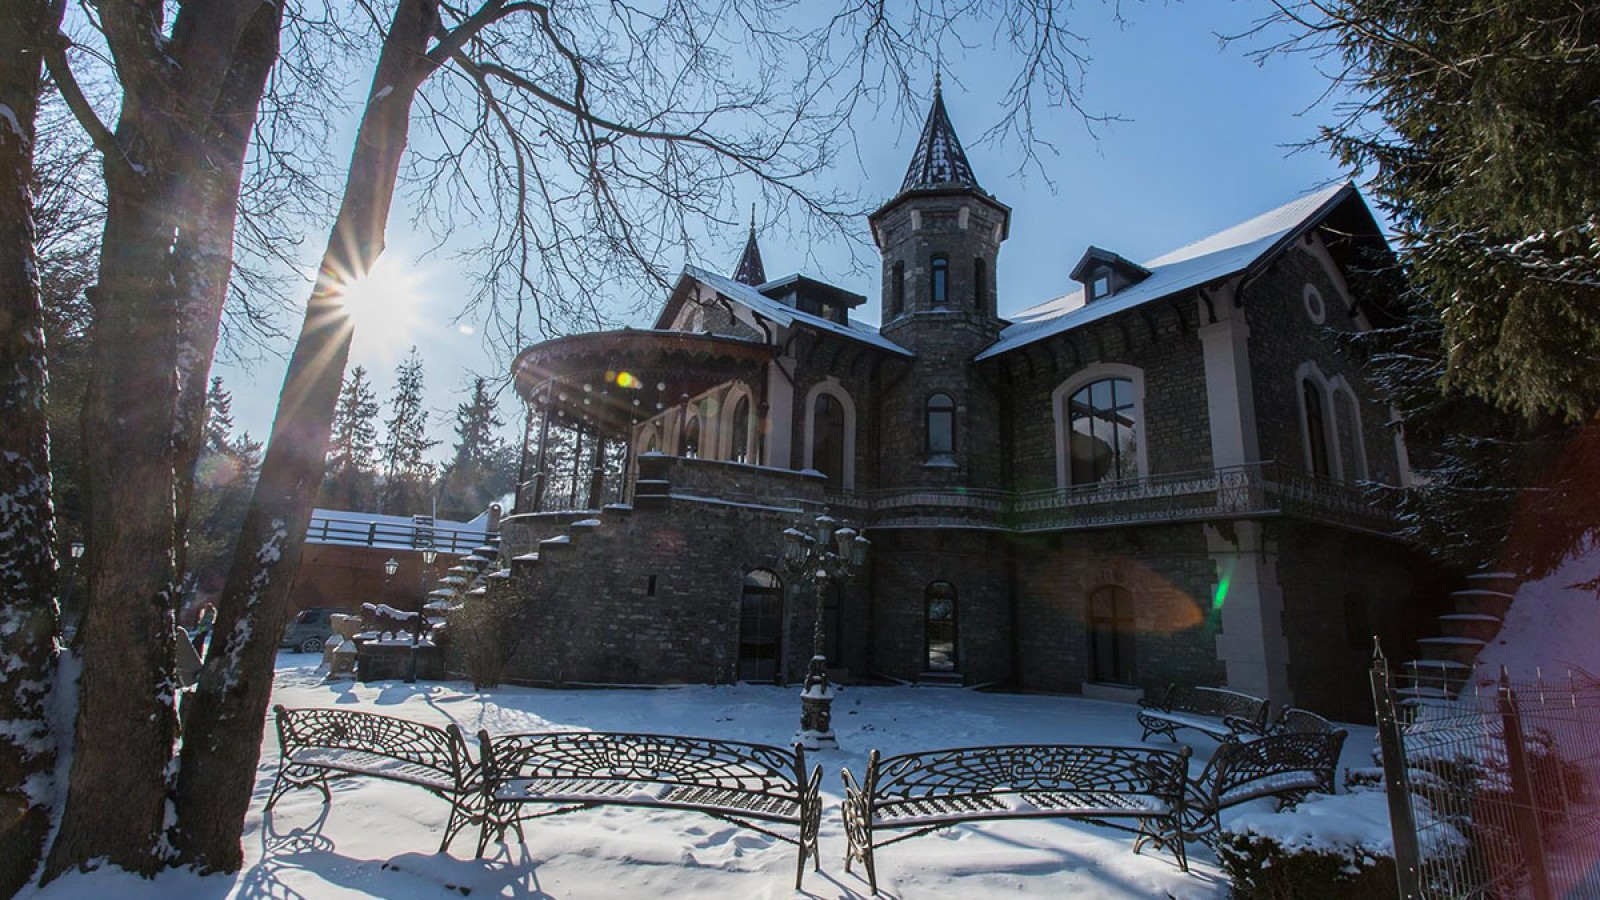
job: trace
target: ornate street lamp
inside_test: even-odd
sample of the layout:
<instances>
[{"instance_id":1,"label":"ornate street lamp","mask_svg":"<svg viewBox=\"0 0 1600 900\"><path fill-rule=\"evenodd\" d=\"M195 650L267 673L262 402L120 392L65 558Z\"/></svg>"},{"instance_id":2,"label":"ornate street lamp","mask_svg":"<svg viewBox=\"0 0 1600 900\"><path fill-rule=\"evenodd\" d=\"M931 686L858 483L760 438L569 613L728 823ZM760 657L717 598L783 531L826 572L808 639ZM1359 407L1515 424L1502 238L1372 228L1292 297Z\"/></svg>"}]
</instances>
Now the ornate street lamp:
<instances>
[{"instance_id":1,"label":"ornate street lamp","mask_svg":"<svg viewBox=\"0 0 1600 900\"><path fill-rule=\"evenodd\" d=\"M836 749L838 744L831 725L831 708L834 692L828 677L824 651L825 629L824 617L827 588L830 582L842 582L856 574L865 561L870 541L848 524L824 514L815 517L811 534L795 526L784 531L785 540L781 567L798 581L810 581L815 584L816 612L813 635L813 652L803 686L801 726L794 739L808 749Z\"/></svg>"},{"instance_id":2,"label":"ornate street lamp","mask_svg":"<svg viewBox=\"0 0 1600 900\"><path fill-rule=\"evenodd\" d=\"M405 683L412 684L416 682L417 663L416 654L425 611L424 606L419 606L416 616L410 627L411 640L408 658L408 665ZM425 589L427 576L437 556L437 551L431 547L422 551L421 555L425 567L421 578ZM424 593L424 602L426 597Z\"/></svg>"}]
</instances>

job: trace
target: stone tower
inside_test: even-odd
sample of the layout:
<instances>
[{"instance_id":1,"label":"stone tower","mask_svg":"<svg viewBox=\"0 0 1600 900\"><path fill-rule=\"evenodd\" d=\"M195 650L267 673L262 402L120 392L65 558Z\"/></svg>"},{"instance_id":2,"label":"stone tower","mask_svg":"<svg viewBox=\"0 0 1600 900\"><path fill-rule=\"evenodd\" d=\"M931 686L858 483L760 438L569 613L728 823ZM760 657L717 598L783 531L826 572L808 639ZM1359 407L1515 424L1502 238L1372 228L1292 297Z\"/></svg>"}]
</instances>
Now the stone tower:
<instances>
[{"instance_id":1,"label":"stone tower","mask_svg":"<svg viewBox=\"0 0 1600 900\"><path fill-rule=\"evenodd\" d=\"M1002 461L998 405L993 389L976 379L971 359L996 339L1004 322L998 317L995 285L998 251L1008 232L1010 209L981 189L950 120L936 80L932 105L899 193L868 217L872 234L882 256L882 335L917 354L910 374L880 388L882 435L879 486L1001 488ZM944 440L944 423L950 422L950 440Z\"/></svg>"}]
</instances>

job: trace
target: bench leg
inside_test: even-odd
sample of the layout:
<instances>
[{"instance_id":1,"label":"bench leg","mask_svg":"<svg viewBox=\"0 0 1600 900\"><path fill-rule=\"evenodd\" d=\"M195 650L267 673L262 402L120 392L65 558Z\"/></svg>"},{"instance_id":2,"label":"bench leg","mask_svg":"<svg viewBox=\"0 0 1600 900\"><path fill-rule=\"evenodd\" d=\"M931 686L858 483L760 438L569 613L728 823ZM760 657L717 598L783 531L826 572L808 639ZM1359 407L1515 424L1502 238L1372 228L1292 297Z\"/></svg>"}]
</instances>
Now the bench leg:
<instances>
[{"instance_id":1,"label":"bench leg","mask_svg":"<svg viewBox=\"0 0 1600 900\"><path fill-rule=\"evenodd\" d=\"M325 804L331 803L331 793L328 787L328 774L326 770L316 769L280 762L279 770L265 808L270 811L279 799L290 790L315 785L321 793Z\"/></svg>"},{"instance_id":2,"label":"bench leg","mask_svg":"<svg viewBox=\"0 0 1600 900\"><path fill-rule=\"evenodd\" d=\"M449 798L451 803L450 817L447 823L439 853L448 852L449 847L455 836L474 819L482 820L483 812L477 808L482 805L481 796L473 793L470 798L452 794ZM479 857L482 851L480 846Z\"/></svg>"},{"instance_id":3,"label":"bench leg","mask_svg":"<svg viewBox=\"0 0 1600 900\"><path fill-rule=\"evenodd\" d=\"M1173 853L1181 871L1188 873L1186 850L1184 842L1186 837L1179 823L1165 823L1171 826L1162 832L1152 831L1149 819L1141 819L1139 832L1134 847L1134 853L1139 854L1147 841L1160 849L1165 849Z\"/></svg>"}]
</instances>

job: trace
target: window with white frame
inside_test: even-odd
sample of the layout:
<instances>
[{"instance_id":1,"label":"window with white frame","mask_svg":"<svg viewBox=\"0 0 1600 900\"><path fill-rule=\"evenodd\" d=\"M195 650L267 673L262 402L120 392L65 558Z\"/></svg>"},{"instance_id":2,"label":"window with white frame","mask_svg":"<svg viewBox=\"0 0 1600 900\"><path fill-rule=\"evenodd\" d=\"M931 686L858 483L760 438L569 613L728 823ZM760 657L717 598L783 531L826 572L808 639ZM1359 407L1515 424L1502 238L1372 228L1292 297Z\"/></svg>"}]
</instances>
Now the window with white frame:
<instances>
[{"instance_id":1,"label":"window with white frame","mask_svg":"<svg viewBox=\"0 0 1600 900\"><path fill-rule=\"evenodd\" d=\"M1112 377L1094 381L1076 390L1067 400L1066 409L1070 484L1079 485L1138 477L1142 469L1140 457L1140 434L1142 415L1135 394L1134 382L1130 378Z\"/></svg>"}]
</instances>

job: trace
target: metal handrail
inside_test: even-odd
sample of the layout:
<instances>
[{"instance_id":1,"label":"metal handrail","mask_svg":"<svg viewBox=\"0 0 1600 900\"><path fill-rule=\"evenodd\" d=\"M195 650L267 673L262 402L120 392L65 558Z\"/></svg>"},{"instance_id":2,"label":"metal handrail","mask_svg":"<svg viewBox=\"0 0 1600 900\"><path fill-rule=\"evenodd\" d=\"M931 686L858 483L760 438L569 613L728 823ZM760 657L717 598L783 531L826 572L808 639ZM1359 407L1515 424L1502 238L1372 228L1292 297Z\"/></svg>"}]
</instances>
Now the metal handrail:
<instances>
[{"instance_id":1,"label":"metal handrail","mask_svg":"<svg viewBox=\"0 0 1600 900\"><path fill-rule=\"evenodd\" d=\"M431 549L450 554L467 554L489 541L494 533L486 530L466 529L438 524L397 523L339 518L334 516L313 515L305 537L308 542L396 548Z\"/></svg>"}]
</instances>

